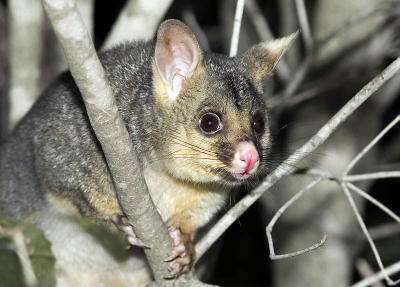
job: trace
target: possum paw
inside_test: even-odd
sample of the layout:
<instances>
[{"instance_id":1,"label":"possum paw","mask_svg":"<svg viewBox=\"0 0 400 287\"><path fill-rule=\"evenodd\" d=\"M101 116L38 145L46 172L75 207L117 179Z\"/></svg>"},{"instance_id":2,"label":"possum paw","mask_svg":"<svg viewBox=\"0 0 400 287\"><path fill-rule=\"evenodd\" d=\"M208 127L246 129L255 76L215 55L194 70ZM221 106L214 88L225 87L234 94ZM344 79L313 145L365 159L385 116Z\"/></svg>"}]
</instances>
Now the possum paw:
<instances>
[{"instance_id":1,"label":"possum paw","mask_svg":"<svg viewBox=\"0 0 400 287\"><path fill-rule=\"evenodd\" d=\"M169 233L172 238L174 243L174 247L168 257L165 261L169 262L168 270L170 274L169 278L173 278L181 273L189 271L193 260L194 252L194 247L190 237L190 235L181 232L178 224L172 224L168 229Z\"/></svg>"},{"instance_id":2,"label":"possum paw","mask_svg":"<svg viewBox=\"0 0 400 287\"><path fill-rule=\"evenodd\" d=\"M112 221L120 231L124 233L128 241L131 245L143 248L148 248L136 235L131 224L129 223L127 218L124 216L117 214L116 214L111 217Z\"/></svg>"}]
</instances>

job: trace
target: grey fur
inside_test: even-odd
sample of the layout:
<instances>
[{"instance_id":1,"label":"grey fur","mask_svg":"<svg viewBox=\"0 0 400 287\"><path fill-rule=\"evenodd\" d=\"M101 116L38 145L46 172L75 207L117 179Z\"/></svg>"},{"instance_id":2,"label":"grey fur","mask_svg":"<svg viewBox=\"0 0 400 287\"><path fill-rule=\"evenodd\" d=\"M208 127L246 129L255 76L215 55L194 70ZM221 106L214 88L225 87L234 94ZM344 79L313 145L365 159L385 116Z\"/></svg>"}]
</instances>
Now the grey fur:
<instances>
[{"instance_id":1,"label":"grey fur","mask_svg":"<svg viewBox=\"0 0 400 287\"><path fill-rule=\"evenodd\" d=\"M80 94L70 74L66 72L53 84L47 89L16 128L11 136L0 148L0 214L21 219L34 212L41 209L46 205L45 190L56 191L59 196L69 199L79 210L82 215L97 217L90 203L90 192L96 190L96 196L115 196L111 178L99 144L90 125ZM195 119L205 108L222 111L226 109L248 110L249 115L259 110L265 118L267 117L265 104L251 81L240 59L214 54L203 54L204 64L207 72L206 83L207 88L201 92L207 93L205 101L200 101L188 94L181 101L172 115L157 103L153 94L152 57L154 53L154 41L123 44L103 53L100 57L117 100L118 107L131 137L142 165L150 160L153 153L163 149L163 145L168 144L168 132L177 125L190 125L186 128L197 128ZM216 148L218 153L231 154L233 145L240 139L230 139L222 132L220 144ZM255 142L261 156L266 156L268 148L254 133L247 135Z\"/></svg>"}]
</instances>

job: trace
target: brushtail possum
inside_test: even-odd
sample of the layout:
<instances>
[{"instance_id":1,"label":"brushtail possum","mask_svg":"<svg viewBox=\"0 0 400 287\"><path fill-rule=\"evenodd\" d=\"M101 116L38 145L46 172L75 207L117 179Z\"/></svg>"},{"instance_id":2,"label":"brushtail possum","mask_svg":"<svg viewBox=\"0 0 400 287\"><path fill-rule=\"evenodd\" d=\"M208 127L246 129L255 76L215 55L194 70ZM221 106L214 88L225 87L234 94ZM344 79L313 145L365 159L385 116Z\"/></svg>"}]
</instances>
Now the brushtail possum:
<instances>
[{"instance_id":1,"label":"brushtail possum","mask_svg":"<svg viewBox=\"0 0 400 287\"><path fill-rule=\"evenodd\" d=\"M255 45L237 58L202 51L194 35L187 26L175 19L161 23L155 40L122 44L100 54L100 58L115 96L118 107L135 147L152 199L163 219L169 226L177 248L173 252L175 257L170 266L171 274L176 275L190 265L191 255L187 248L179 251L183 235L192 236L198 228L206 224L223 205L231 187L250 182L266 173L271 142L269 133L267 108L262 96L262 80L271 72L293 38L293 36ZM113 286L136 286L150 277L145 265L141 265L144 271L129 282L131 271L126 262L109 263L113 258L104 258L106 253L97 243L71 222L65 214L76 213L107 224L112 221L129 234L123 215L117 200L112 179L100 146L90 125L80 93L68 71L45 91L0 149L0 213L13 218L31 221L41 227L50 240L57 259L58 282L68 282L77 286L102 286L99 281L108 282ZM136 262L144 259L134 254Z\"/></svg>"}]
</instances>

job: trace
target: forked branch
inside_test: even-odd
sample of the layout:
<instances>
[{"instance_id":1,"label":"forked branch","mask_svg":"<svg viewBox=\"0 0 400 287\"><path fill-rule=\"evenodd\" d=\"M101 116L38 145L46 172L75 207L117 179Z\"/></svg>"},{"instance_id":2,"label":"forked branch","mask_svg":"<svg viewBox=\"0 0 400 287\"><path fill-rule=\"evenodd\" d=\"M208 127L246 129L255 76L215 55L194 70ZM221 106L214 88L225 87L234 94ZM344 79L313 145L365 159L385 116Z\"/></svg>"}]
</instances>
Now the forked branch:
<instances>
[{"instance_id":1,"label":"forked branch","mask_svg":"<svg viewBox=\"0 0 400 287\"><path fill-rule=\"evenodd\" d=\"M321 181L322 181L322 177L313 181L300 191L282 206L275 214L266 228L266 232L268 240L269 247L270 253L270 258L274 260L283 259L300 255L321 247L325 242L327 238L327 235L324 235L322 239L318 242L309 247L299 251L285 254L281 255L275 255L273 240L272 235L272 231L275 224L281 215L292 205L309 190L311 189Z\"/></svg>"}]
</instances>

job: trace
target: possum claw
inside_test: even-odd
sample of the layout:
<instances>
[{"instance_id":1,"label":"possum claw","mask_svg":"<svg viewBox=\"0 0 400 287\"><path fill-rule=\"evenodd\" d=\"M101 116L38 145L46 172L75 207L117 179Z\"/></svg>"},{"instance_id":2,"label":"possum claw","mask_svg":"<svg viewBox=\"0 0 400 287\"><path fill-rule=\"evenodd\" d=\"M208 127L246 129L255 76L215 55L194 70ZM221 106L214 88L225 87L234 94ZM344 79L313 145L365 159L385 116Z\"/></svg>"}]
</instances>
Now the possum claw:
<instances>
[{"instance_id":1,"label":"possum claw","mask_svg":"<svg viewBox=\"0 0 400 287\"><path fill-rule=\"evenodd\" d=\"M189 235L181 232L178 224L172 224L168 229L169 232L174 242L174 247L168 257L165 261L170 262L168 268L169 273L170 271L170 276L167 278L173 278L181 273L189 271L193 260L194 251L194 247Z\"/></svg>"},{"instance_id":2,"label":"possum claw","mask_svg":"<svg viewBox=\"0 0 400 287\"><path fill-rule=\"evenodd\" d=\"M133 227L128 221L126 217L118 214L116 214L111 217L112 221L120 231L124 233L128 241L131 245L143 248L150 248L144 244L136 235L133 229Z\"/></svg>"}]
</instances>

